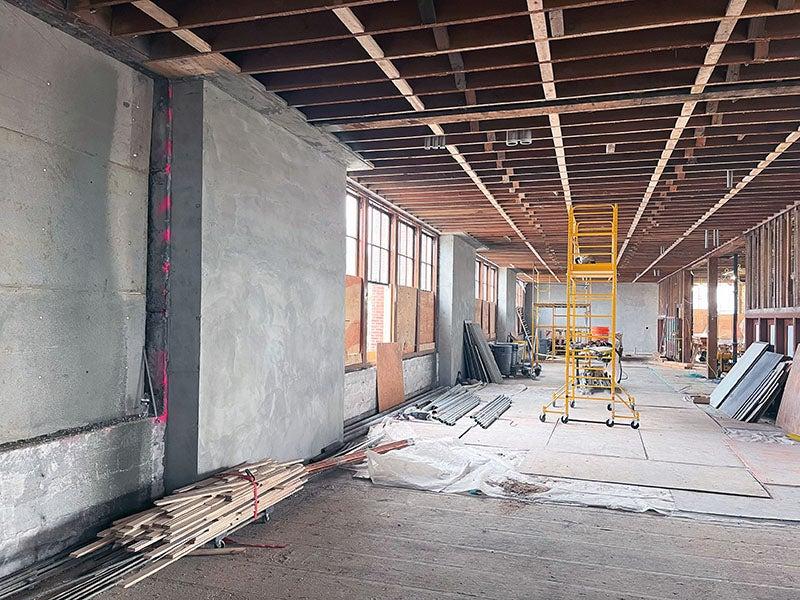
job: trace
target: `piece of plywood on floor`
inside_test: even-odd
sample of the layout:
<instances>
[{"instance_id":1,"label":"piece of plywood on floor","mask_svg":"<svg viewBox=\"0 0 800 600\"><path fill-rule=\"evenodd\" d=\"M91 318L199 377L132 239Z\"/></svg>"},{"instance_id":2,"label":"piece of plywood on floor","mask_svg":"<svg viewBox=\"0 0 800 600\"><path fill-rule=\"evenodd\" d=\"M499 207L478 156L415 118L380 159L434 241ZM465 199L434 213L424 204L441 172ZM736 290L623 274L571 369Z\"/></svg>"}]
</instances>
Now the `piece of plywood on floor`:
<instances>
[{"instance_id":1,"label":"piece of plywood on floor","mask_svg":"<svg viewBox=\"0 0 800 600\"><path fill-rule=\"evenodd\" d=\"M501 418L496 421L486 429L475 427L469 430L461 439L465 444L513 450L540 450L545 447L555 425L553 422L541 423L537 418L515 418L511 419Z\"/></svg>"},{"instance_id":2,"label":"piece of plywood on floor","mask_svg":"<svg viewBox=\"0 0 800 600\"><path fill-rule=\"evenodd\" d=\"M547 451L562 452L644 459L646 458L639 432L628 427L616 427L610 428L601 424L591 424L576 422L570 422L566 424L558 422L555 429L546 446Z\"/></svg>"},{"instance_id":3,"label":"piece of plywood on floor","mask_svg":"<svg viewBox=\"0 0 800 600\"><path fill-rule=\"evenodd\" d=\"M688 410L681 410L670 408L642 407L641 412L641 426L650 430L669 431L716 432L721 430L720 426L705 412L693 404Z\"/></svg>"},{"instance_id":4,"label":"piece of plywood on floor","mask_svg":"<svg viewBox=\"0 0 800 600\"><path fill-rule=\"evenodd\" d=\"M708 492L746 496L767 497L767 492L747 470L742 468L701 465L600 456L592 456L570 453L544 451L531 453L521 462L520 471L524 473L614 483L620 483L645 486Z\"/></svg>"},{"instance_id":5,"label":"piece of plywood on floor","mask_svg":"<svg viewBox=\"0 0 800 600\"><path fill-rule=\"evenodd\" d=\"M749 442L730 439L729 443L734 451L761 483L766 484L788 486L800 486L800 444L784 444L764 442ZM798 513L800 513L800 505L798 505Z\"/></svg>"},{"instance_id":6,"label":"piece of plywood on floor","mask_svg":"<svg viewBox=\"0 0 800 600\"><path fill-rule=\"evenodd\" d=\"M390 343L377 343L376 375L377 379L378 411L382 412L396 406L404 401L404 389L401 345L395 342Z\"/></svg>"},{"instance_id":7,"label":"piece of plywood on floor","mask_svg":"<svg viewBox=\"0 0 800 600\"><path fill-rule=\"evenodd\" d=\"M788 378L785 385L778 412L776 424L788 434L800 435L800 366L790 369ZM798 345L794 355L796 357L800 357L800 345Z\"/></svg>"},{"instance_id":8,"label":"piece of plywood on floor","mask_svg":"<svg viewBox=\"0 0 800 600\"><path fill-rule=\"evenodd\" d=\"M677 490L672 492L675 504L675 514L690 513L731 517L742 519L762 519L800 522L800 488L796 487L772 486L765 486L771 497L765 498L747 497Z\"/></svg>"},{"instance_id":9,"label":"piece of plywood on floor","mask_svg":"<svg viewBox=\"0 0 800 600\"><path fill-rule=\"evenodd\" d=\"M647 456L650 460L717 466L743 467L745 466L727 444L727 436L720 432L694 431L667 431L642 428L640 432Z\"/></svg>"}]
</instances>

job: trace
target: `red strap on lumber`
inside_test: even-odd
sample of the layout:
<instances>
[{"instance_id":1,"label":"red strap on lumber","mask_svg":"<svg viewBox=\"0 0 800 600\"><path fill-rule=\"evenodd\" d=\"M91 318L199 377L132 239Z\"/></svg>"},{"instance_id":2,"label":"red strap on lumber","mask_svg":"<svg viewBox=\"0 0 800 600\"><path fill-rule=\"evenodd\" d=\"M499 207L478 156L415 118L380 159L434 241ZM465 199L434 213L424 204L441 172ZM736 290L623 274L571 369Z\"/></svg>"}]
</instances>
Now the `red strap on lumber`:
<instances>
[{"instance_id":1,"label":"red strap on lumber","mask_svg":"<svg viewBox=\"0 0 800 600\"><path fill-rule=\"evenodd\" d=\"M373 448L363 449L344 454L344 455L323 460L306 466L306 469L309 474L313 474L334 468L343 465L357 463L361 462L366 459L366 452L367 450L381 454L394 450L404 448L412 444L412 440L406 439L379 445Z\"/></svg>"},{"instance_id":2,"label":"red strap on lumber","mask_svg":"<svg viewBox=\"0 0 800 600\"><path fill-rule=\"evenodd\" d=\"M214 477L222 479L229 476L233 476L248 481L252 484L254 513L254 518L258 518L259 509L258 486L258 482L255 476L248 469L244 473L240 472L229 472L214 476Z\"/></svg>"}]
</instances>

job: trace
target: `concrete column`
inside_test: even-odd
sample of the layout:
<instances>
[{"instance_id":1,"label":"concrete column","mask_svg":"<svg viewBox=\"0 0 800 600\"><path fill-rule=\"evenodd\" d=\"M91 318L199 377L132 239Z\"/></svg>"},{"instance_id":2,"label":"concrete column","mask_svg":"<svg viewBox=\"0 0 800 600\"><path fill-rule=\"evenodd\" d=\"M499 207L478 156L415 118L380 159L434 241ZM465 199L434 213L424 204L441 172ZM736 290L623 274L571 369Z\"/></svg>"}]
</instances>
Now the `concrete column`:
<instances>
[{"instance_id":1,"label":"concrete column","mask_svg":"<svg viewBox=\"0 0 800 600\"><path fill-rule=\"evenodd\" d=\"M496 332L497 340L501 342L506 341L508 335L513 334L516 330L516 270L508 268L500 268L498 275L498 304L497 311Z\"/></svg>"},{"instance_id":2,"label":"concrete column","mask_svg":"<svg viewBox=\"0 0 800 600\"><path fill-rule=\"evenodd\" d=\"M439 241L437 329L437 348L439 359L439 385L453 385L463 367L463 334L464 320L474 320L475 302L475 249L470 240L462 236L449 234L441 236Z\"/></svg>"}]
</instances>

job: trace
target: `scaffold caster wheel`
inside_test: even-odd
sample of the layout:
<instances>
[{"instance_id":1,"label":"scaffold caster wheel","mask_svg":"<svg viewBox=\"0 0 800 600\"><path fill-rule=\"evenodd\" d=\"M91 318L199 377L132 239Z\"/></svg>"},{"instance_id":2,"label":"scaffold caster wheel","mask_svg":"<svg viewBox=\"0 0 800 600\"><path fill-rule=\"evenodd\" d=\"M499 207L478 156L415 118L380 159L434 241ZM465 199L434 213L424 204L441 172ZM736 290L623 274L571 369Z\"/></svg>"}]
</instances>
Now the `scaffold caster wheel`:
<instances>
[{"instance_id":1,"label":"scaffold caster wheel","mask_svg":"<svg viewBox=\"0 0 800 600\"><path fill-rule=\"evenodd\" d=\"M615 424L613 419L607 419L605 423L608 427L613 427L614 425Z\"/></svg>"},{"instance_id":2,"label":"scaffold caster wheel","mask_svg":"<svg viewBox=\"0 0 800 600\"><path fill-rule=\"evenodd\" d=\"M560 417L561 422L565 424L568 423L569 419L566 415Z\"/></svg>"},{"instance_id":3,"label":"scaffold caster wheel","mask_svg":"<svg viewBox=\"0 0 800 600\"><path fill-rule=\"evenodd\" d=\"M544 423L545 421L546 423L546 414L542 414L539 416L539 420Z\"/></svg>"},{"instance_id":4,"label":"scaffold caster wheel","mask_svg":"<svg viewBox=\"0 0 800 600\"><path fill-rule=\"evenodd\" d=\"M637 420L633 420L630 424L631 428L636 429L638 429L640 424L639 423Z\"/></svg>"},{"instance_id":5,"label":"scaffold caster wheel","mask_svg":"<svg viewBox=\"0 0 800 600\"><path fill-rule=\"evenodd\" d=\"M224 540L225 539L215 539L213 543L214 548L218 548L219 549L224 548L226 544Z\"/></svg>"},{"instance_id":6,"label":"scaffold caster wheel","mask_svg":"<svg viewBox=\"0 0 800 600\"><path fill-rule=\"evenodd\" d=\"M613 403L608 403L607 406L607 410L610 411L613 409L612 404Z\"/></svg>"},{"instance_id":7,"label":"scaffold caster wheel","mask_svg":"<svg viewBox=\"0 0 800 600\"><path fill-rule=\"evenodd\" d=\"M575 407L575 400L572 400L570 403L570 407L573 408Z\"/></svg>"}]
</instances>

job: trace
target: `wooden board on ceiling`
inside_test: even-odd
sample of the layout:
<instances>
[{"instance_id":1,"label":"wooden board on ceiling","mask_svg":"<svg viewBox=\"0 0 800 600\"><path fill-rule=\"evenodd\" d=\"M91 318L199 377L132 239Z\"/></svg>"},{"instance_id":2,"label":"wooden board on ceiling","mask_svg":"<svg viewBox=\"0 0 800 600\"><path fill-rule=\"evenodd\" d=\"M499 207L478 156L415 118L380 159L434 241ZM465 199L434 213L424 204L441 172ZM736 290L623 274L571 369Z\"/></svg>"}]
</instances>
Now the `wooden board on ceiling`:
<instances>
[{"instance_id":1,"label":"wooden board on ceiling","mask_svg":"<svg viewBox=\"0 0 800 600\"><path fill-rule=\"evenodd\" d=\"M433 349L435 345L435 297L433 291L425 291L419 290L418 314L418 342L419 350L422 351Z\"/></svg>"},{"instance_id":2,"label":"wooden board on ceiling","mask_svg":"<svg viewBox=\"0 0 800 600\"><path fill-rule=\"evenodd\" d=\"M416 346L417 308L417 289L404 286L398 286L397 291L397 304L395 340L401 344L403 354L414 353Z\"/></svg>"},{"instance_id":3,"label":"wooden board on ceiling","mask_svg":"<svg viewBox=\"0 0 800 600\"><path fill-rule=\"evenodd\" d=\"M788 434L800 435L800 353L800 345L798 345L794 355L795 359L789 373L779 408L776 423L782 430Z\"/></svg>"},{"instance_id":4,"label":"wooden board on ceiling","mask_svg":"<svg viewBox=\"0 0 800 600\"><path fill-rule=\"evenodd\" d=\"M345 278L345 365L359 364L362 360L361 353L361 322L363 294L363 284L361 278L348 275Z\"/></svg>"},{"instance_id":5,"label":"wooden board on ceiling","mask_svg":"<svg viewBox=\"0 0 800 600\"><path fill-rule=\"evenodd\" d=\"M382 412L400 404L404 401L404 389L401 345L397 342L378 343L376 364L377 380L378 412Z\"/></svg>"}]
</instances>

